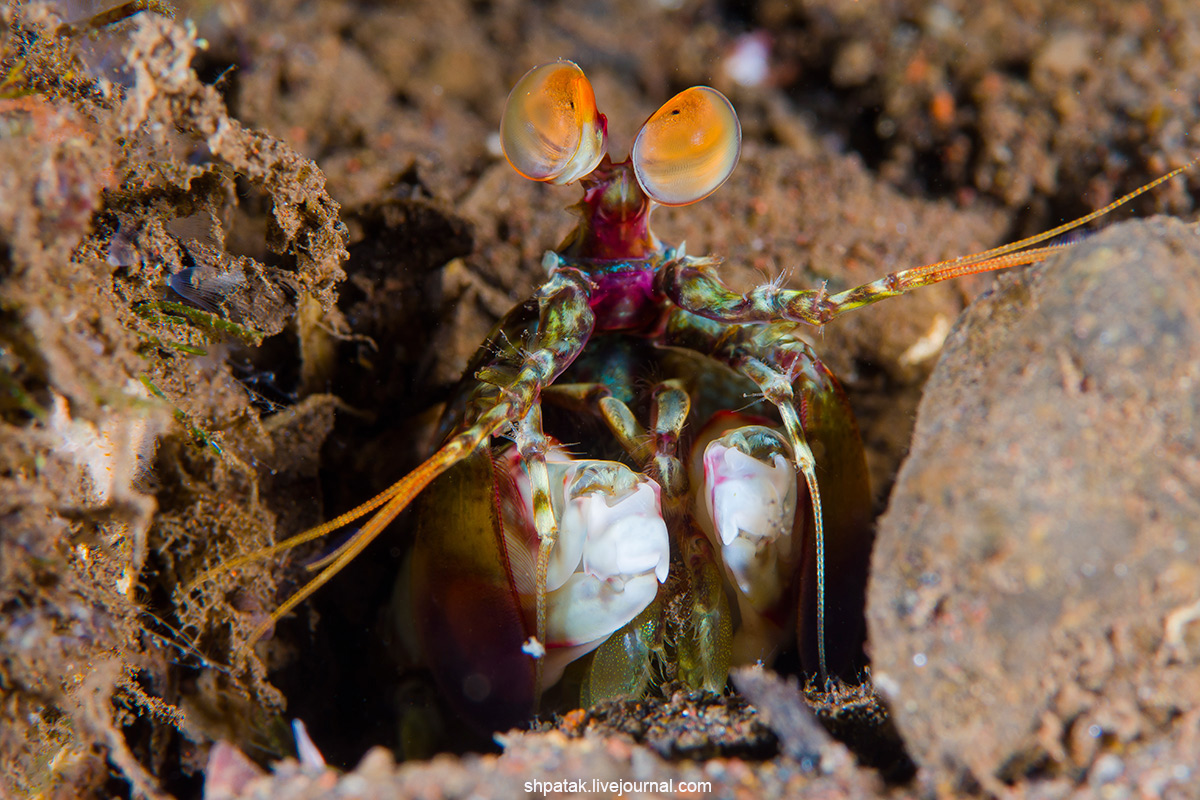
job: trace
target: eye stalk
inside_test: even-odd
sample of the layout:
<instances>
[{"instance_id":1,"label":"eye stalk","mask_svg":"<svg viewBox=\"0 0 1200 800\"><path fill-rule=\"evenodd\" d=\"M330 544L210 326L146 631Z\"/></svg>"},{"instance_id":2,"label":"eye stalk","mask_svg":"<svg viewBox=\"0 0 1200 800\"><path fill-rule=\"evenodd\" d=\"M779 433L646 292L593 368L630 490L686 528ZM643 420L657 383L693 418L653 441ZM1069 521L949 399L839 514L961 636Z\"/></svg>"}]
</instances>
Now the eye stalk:
<instances>
[{"instance_id":1,"label":"eye stalk","mask_svg":"<svg viewBox=\"0 0 1200 800\"><path fill-rule=\"evenodd\" d=\"M741 139L740 123L730 101L720 92L709 87L697 86L683 91L667 102L645 122L636 137L630 158L638 181L648 197L662 205L681 206L697 202L715 191L731 174L739 159Z\"/></svg>"},{"instance_id":2,"label":"eye stalk","mask_svg":"<svg viewBox=\"0 0 1200 800\"><path fill-rule=\"evenodd\" d=\"M597 170L607 152L607 118L598 110L592 86L579 66L566 59L531 68L515 85L507 100L501 123L501 144L507 159L518 173L529 179L563 185L577 181ZM740 158L741 126L731 102L719 91L698 85L675 95L646 121L637 134L629 161L641 189L655 203L668 206L689 205L709 195L727 180Z\"/></svg>"},{"instance_id":3,"label":"eye stalk","mask_svg":"<svg viewBox=\"0 0 1200 800\"><path fill-rule=\"evenodd\" d=\"M598 110L591 84L578 66L566 59L534 67L522 77L510 92L501 122L501 144L507 159L517 172L529 179L563 185L573 182L591 173L600 163L607 151L607 119Z\"/></svg>"},{"instance_id":4,"label":"eye stalk","mask_svg":"<svg viewBox=\"0 0 1200 800\"><path fill-rule=\"evenodd\" d=\"M582 219L557 249L561 256L600 261L647 258L665 249L649 227L650 214L656 205L681 206L697 202L712 193L730 176L740 156L741 126L730 101L716 89L700 86L689 88L668 101L645 122L636 136L630 158L615 164L607 155L607 119L597 109L593 89L580 68L571 61L561 60L533 68L520 79L507 99L500 131L503 150L512 167L525 178L562 185L580 181L585 195L575 207Z\"/></svg>"}]
</instances>

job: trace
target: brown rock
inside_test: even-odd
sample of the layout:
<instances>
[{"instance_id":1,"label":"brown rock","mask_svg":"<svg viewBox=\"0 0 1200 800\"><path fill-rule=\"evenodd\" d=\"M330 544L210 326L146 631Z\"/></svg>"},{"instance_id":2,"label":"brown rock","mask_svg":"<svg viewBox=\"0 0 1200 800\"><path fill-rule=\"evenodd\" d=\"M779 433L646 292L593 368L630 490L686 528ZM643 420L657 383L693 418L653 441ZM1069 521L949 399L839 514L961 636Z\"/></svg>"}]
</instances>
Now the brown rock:
<instances>
[{"instance_id":1,"label":"brown rock","mask_svg":"<svg viewBox=\"0 0 1200 800\"><path fill-rule=\"evenodd\" d=\"M1192 618L1200 587L1195 566L1200 547L1200 311L1200 239L1196 226L1160 218L1115 226L1043 265L1001 280L1001 287L970 308L951 335L920 407L913 446L879 530L868 612L875 677L891 698L897 723L913 756L938 779L993 787L1034 773L1094 783L1111 780L1146 781L1109 757L1123 756L1181 781L1200 773L1200 751L1183 748L1200 709L1200 628Z\"/></svg>"}]
</instances>

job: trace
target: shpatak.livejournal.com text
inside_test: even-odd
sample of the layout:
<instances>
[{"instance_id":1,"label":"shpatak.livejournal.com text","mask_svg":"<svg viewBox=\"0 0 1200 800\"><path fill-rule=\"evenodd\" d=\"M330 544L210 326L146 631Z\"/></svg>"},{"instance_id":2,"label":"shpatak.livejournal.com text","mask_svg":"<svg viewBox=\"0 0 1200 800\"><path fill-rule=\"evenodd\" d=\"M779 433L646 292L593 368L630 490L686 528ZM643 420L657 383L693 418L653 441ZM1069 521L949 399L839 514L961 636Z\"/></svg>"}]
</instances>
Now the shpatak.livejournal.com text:
<instances>
[{"instance_id":1,"label":"shpatak.livejournal.com text","mask_svg":"<svg viewBox=\"0 0 1200 800\"><path fill-rule=\"evenodd\" d=\"M654 793L667 794L702 794L711 792L711 781L684 781L673 779L659 781L645 780L606 780L598 778L588 779L546 780L529 780L524 782L524 788L527 793L536 793L545 796L552 794L571 794L582 793L622 795Z\"/></svg>"}]
</instances>

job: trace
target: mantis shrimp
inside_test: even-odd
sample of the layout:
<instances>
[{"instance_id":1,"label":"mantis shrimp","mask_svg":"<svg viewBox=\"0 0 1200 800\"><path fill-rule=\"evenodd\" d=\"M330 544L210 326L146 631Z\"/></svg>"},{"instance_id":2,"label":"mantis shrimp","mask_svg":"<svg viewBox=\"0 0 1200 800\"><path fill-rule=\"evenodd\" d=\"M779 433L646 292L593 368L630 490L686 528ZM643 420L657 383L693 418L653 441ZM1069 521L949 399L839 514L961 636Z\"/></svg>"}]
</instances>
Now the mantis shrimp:
<instances>
[{"instance_id":1,"label":"mantis shrimp","mask_svg":"<svg viewBox=\"0 0 1200 800\"><path fill-rule=\"evenodd\" d=\"M1036 262L1069 245L1044 243L1112 210L1191 167L1183 166L1086 216L1030 238L965 257L903 270L839 293L789 289L770 283L739 294L721 283L718 258L694 256L660 241L649 228L652 209L700 202L725 182L738 162L742 132L731 102L714 89L697 85L671 98L642 125L627 160L616 162L607 153L607 121L581 68L564 59L530 69L508 96L500 137L507 160L526 179L583 188L578 225L542 262L548 276L531 298L504 315L474 356L439 425L440 446L427 460L378 496L309 531L217 567L222 570L296 546L371 515L365 525L319 564L317 576L283 603L251 637L251 642L330 579L411 504L416 518L407 595L421 649L448 698L466 717L496 728L528 719L549 687L569 684L581 702L645 693L656 680L678 680L688 687L721 691L731 665L769 659L795 636L803 668L819 676L851 673L864 664L862 606L873 527L863 447L845 393L801 333L862 306L956 277Z\"/></svg>"}]
</instances>

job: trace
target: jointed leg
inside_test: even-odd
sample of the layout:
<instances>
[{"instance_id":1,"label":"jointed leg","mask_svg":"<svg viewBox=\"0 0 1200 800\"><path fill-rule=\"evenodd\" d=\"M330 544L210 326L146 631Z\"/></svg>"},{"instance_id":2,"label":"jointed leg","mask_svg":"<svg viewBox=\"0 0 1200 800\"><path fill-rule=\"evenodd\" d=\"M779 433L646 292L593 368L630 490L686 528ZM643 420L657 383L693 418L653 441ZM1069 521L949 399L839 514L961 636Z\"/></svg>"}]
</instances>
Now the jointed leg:
<instances>
[{"instance_id":1,"label":"jointed leg","mask_svg":"<svg viewBox=\"0 0 1200 800\"><path fill-rule=\"evenodd\" d=\"M819 673L823 680L828 673L825 649L825 540L821 497L815 470L815 460L806 439L795 405L791 380L785 374L754 357L745 357L738 366L740 371L754 382L763 394L778 410L794 452L796 467L803 476L808 489L813 512L817 591L817 609L816 618Z\"/></svg>"},{"instance_id":2,"label":"jointed leg","mask_svg":"<svg viewBox=\"0 0 1200 800\"><path fill-rule=\"evenodd\" d=\"M272 625L332 578L382 532L411 501L439 476L506 428L530 431L533 424L540 432L540 413L533 422L523 422L537 405L542 391L575 360L590 337L594 319L588 303L590 282L574 269L558 269L538 292L539 318L536 332L526 351L515 355L508 363L498 363L479 371L480 385L471 397L463 420L435 454L379 495L331 521L272 546L253 552L201 574L188 590L214 575L250 561L261 559L332 532L375 510L370 520L335 552L318 574L271 613L269 618L256 627L239 649L251 647ZM553 542L553 514L548 535Z\"/></svg>"},{"instance_id":3,"label":"jointed leg","mask_svg":"<svg viewBox=\"0 0 1200 800\"><path fill-rule=\"evenodd\" d=\"M538 536L539 545L535 570L535 632L537 641L543 648L547 640L547 586L550 557L557 542L558 530L551 498L551 487L546 461L549 442L543 431L540 405L534 404L514 428L514 440L530 482L534 526ZM535 657L534 703L540 701L543 682L543 658Z\"/></svg>"},{"instance_id":4,"label":"jointed leg","mask_svg":"<svg viewBox=\"0 0 1200 800\"><path fill-rule=\"evenodd\" d=\"M642 466L647 475L657 481L663 490L664 512L670 515L684 511L688 490L686 469L679 457L678 444L692 403L687 393L677 381L670 380L659 384L653 392L649 430L642 426L625 404L613 397L603 397L598 404L602 415L611 431L637 464Z\"/></svg>"}]
</instances>

